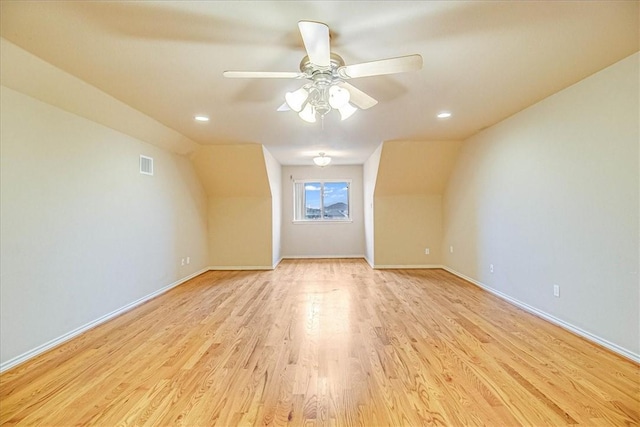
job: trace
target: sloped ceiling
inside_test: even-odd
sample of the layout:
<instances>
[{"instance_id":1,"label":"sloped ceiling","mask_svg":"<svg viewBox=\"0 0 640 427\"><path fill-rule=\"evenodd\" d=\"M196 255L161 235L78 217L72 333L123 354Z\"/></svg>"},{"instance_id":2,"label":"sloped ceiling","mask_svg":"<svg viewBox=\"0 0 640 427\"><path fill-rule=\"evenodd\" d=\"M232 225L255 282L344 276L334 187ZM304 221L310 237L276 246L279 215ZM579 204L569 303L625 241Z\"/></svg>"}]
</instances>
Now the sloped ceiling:
<instances>
[{"instance_id":1,"label":"sloped ceiling","mask_svg":"<svg viewBox=\"0 0 640 427\"><path fill-rule=\"evenodd\" d=\"M162 148L180 154L189 154L200 146L182 134L160 123L148 116L64 71L18 47L5 39L0 39L0 74L3 85L72 113Z\"/></svg>"},{"instance_id":2,"label":"sloped ceiling","mask_svg":"<svg viewBox=\"0 0 640 427\"><path fill-rule=\"evenodd\" d=\"M235 144L233 145L223 145L203 146L191 155L195 168L208 196L213 197L271 197L271 193L262 146L257 144Z\"/></svg>"},{"instance_id":3,"label":"sloped ceiling","mask_svg":"<svg viewBox=\"0 0 640 427\"><path fill-rule=\"evenodd\" d=\"M461 140L638 51L638 1L441 1L389 2L375 1L210 1L106 2L74 1L1 1L1 36L61 69L81 79L201 145L254 142L265 145L282 164L311 164L311 157L321 150L333 156L335 164L361 164L383 140ZM296 25L299 20L325 21L332 31L332 48L350 64L415 53L423 55L425 67L419 72L355 79L350 82L381 102L341 123L335 114L314 125L303 122L293 112L277 112L285 92L302 86L297 80L231 80L221 77L226 69L296 71L305 52ZM437 111L451 110L454 117L443 122L435 117ZM208 114L212 120L204 125L191 120L198 113Z\"/></svg>"},{"instance_id":4,"label":"sloped ceiling","mask_svg":"<svg viewBox=\"0 0 640 427\"><path fill-rule=\"evenodd\" d=\"M375 188L375 196L406 195L418 194L425 195L442 195L455 162L461 143L454 141L392 141L384 144L382 149Z\"/></svg>"}]
</instances>

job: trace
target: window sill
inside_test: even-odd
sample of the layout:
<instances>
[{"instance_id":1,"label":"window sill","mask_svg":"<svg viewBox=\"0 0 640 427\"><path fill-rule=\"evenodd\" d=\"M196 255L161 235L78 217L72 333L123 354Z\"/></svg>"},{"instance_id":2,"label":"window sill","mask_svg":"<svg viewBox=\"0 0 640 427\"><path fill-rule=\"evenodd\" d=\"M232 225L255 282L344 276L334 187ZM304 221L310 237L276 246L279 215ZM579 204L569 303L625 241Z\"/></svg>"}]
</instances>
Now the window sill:
<instances>
[{"instance_id":1,"label":"window sill","mask_svg":"<svg viewBox=\"0 0 640 427\"><path fill-rule=\"evenodd\" d=\"M292 220L293 225L294 224L338 224L351 223L354 221L351 219L347 219L345 220Z\"/></svg>"}]
</instances>

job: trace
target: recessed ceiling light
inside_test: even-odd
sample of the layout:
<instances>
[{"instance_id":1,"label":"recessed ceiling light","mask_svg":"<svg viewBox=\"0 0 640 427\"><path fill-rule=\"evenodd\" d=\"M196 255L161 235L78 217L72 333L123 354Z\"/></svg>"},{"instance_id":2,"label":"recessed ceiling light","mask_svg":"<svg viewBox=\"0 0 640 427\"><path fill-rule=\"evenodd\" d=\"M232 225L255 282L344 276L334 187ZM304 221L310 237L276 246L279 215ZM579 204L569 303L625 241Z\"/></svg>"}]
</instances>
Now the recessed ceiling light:
<instances>
[{"instance_id":1,"label":"recessed ceiling light","mask_svg":"<svg viewBox=\"0 0 640 427\"><path fill-rule=\"evenodd\" d=\"M208 122L210 120L208 116L202 115L196 115L195 117L194 115L194 120L198 121L199 122Z\"/></svg>"},{"instance_id":2,"label":"recessed ceiling light","mask_svg":"<svg viewBox=\"0 0 640 427\"><path fill-rule=\"evenodd\" d=\"M452 113L448 111L443 111L437 114L437 116L438 118L443 119L450 118L452 115Z\"/></svg>"}]
</instances>

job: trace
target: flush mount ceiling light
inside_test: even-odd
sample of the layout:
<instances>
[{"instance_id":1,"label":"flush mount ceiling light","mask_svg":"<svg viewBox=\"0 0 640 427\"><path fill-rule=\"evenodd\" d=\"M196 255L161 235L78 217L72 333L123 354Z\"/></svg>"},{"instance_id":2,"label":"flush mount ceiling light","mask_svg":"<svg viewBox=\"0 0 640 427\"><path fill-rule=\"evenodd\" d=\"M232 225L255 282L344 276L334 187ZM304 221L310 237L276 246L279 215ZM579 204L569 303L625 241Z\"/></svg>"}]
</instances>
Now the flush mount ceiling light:
<instances>
[{"instance_id":1,"label":"flush mount ceiling light","mask_svg":"<svg viewBox=\"0 0 640 427\"><path fill-rule=\"evenodd\" d=\"M194 115L194 120L200 122L207 122L210 120L208 116L202 115L196 115L195 117Z\"/></svg>"},{"instance_id":2,"label":"flush mount ceiling light","mask_svg":"<svg viewBox=\"0 0 640 427\"><path fill-rule=\"evenodd\" d=\"M452 113L448 111L443 111L437 114L437 118L442 119L446 119L451 117L452 115Z\"/></svg>"},{"instance_id":3,"label":"flush mount ceiling light","mask_svg":"<svg viewBox=\"0 0 640 427\"><path fill-rule=\"evenodd\" d=\"M325 155L325 153L321 152L320 154L319 152L319 156L313 158L314 163L318 166L323 167L327 166L331 161L331 157Z\"/></svg>"},{"instance_id":4,"label":"flush mount ceiling light","mask_svg":"<svg viewBox=\"0 0 640 427\"><path fill-rule=\"evenodd\" d=\"M312 123L316 122L318 116L322 118L333 110L339 111L342 120L346 120L359 109L369 109L379 102L345 81L354 78L391 74L418 70L422 68L422 57L417 54L351 65L347 66L340 56L330 51L330 36L328 26L324 23L308 21L300 21L298 25L307 54L300 63L300 72L224 71L223 76L230 78L275 78L306 79L310 81L294 92L287 92L285 96L285 104L279 107L278 111L294 110L303 120Z\"/></svg>"}]
</instances>

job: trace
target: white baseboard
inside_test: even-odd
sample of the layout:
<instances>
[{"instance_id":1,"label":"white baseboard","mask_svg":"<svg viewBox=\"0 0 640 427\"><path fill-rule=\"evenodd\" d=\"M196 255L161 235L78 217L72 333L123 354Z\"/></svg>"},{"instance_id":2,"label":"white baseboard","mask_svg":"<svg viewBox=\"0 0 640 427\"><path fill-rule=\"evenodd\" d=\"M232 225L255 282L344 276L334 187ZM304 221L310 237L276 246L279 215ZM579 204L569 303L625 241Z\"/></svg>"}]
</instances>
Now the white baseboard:
<instances>
[{"instance_id":1,"label":"white baseboard","mask_svg":"<svg viewBox=\"0 0 640 427\"><path fill-rule=\"evenodd\" d=\"M432 264L429 264L425 265L374 265L373 268L376 269L439 269L444 268L442 267L444 266L435 264L431 265Z\"/></svg>"},{"instance_id":2,"label":"white baseboard","mask_svg":"<svg viewBox=\"0 0 640 427\"><path fill-rule=\"evenodd\" d=\"M170 284L124 306L88 323L34 348L1 364L0 365L0 373L1 373L27 361L89 330L146 302L199 275L209 270L208 267Z\"/></svg>"},{"instance_id":3,"label":"white baseboard","mask_svg":"<svg viewBox=\"0 0 640 427\"><path fill-rule=\"evenodd\" d=\"M248 270L246 271L267 270L273 270L274 267L270 265L263 266L212 266L208 267L208 270L213 271L241 271Z\"/></svg>"},{"instance_id":4,"label":"white baseboard","mask_svg":"<svg viewBox=\"0 0 640 427\"><path fill-rule=\"evenodd\" d=\"M510 303L569 331L610 350L637 363L640 363L640 355L618 345L610 342L604 339L545 312L527 304L509 296L450 268L446 266L442 266L443 269L475 285L500 298Z\"/></svg>"}]
</instances>

